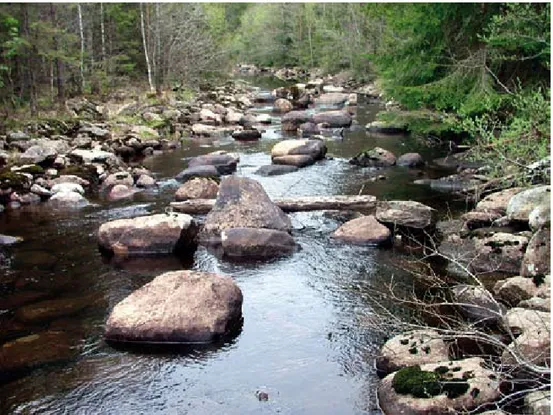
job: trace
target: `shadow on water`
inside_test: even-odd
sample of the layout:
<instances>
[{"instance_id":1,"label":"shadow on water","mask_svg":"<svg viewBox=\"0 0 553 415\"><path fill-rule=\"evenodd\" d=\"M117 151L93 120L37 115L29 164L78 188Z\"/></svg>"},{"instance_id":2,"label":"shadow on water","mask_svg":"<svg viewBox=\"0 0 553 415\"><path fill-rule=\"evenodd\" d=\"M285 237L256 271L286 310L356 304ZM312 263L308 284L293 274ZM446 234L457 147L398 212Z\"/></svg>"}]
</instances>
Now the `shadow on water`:
<instances>
[{"instance_id":1,"label":"shadow on water","mask_svg":"<svg viewBox=\"0 0 553 415\"><path fill-rule=\"evenodd\" d=\"M256 414L260 413L379 414L375 398L377 378L372 359L382 341L381 334L367 323L373 313L370 290L384 288L391 278L409 280L408 274L397 267L399 253L370 246L354 246L337 243L328 236L340 223L320 213L293 213L294 237L301 248L292 255L274 260L244 263L223 261L205 249L199 247L190 261L171 257L107 261L97 249L96 231L101 224L109 220L163 212L180 184L172 178L184 168L188 158L217 150L238 151L241 160L236 174L257 179L271 197L346 194L372 194L381 199L414 199L442 209L449 203L446 197L411 183L416 178L425 178L432 173L395 167L372 172L349 164L348 159L365 149L380 145L398 155L418 150L427 160L441 154L439 149L405 136L376 136L367 134L363 126L381 109L378 105L361 102L357 110L357 123L341 139L331 138L326 143L333 158L284 176L262 177L255 173L260 166L270 163L270 149L282 136L276 115L258 143L238 143L227 136L211 142L189 139L180 149L144 160L161 184L156 191L138 193L132 199L108 205L103 199L92 199L94 205L72 212L55 211L44 205L0 214L0 233L24 237L24 242L9 248L11 268L0 270L0 324L4 342L39 333L63 333L42 337L41 349L61 346L72 352L62 361L36 359L27 375L0 385L0 413L193 413ZM178 347L178 353L119 350L103 341L104 324L114 305L164 271L188 268L231 275L244 293L242 331L229 341L204 347ZM55 317L36 323L22 319L22 309L46 301L85 298L90 295L100 299L93 305L65 315L54 302L44 303ZM254 394L258 389L268 390L270 400L261 403ZM258 112L270 113L270 106L259 103ZM373 175L384 175L386 180L371 182ZM4 352L0 347L0 370ZM31 357L20 355L22 363Z\"/></svg>"}]
</instances>

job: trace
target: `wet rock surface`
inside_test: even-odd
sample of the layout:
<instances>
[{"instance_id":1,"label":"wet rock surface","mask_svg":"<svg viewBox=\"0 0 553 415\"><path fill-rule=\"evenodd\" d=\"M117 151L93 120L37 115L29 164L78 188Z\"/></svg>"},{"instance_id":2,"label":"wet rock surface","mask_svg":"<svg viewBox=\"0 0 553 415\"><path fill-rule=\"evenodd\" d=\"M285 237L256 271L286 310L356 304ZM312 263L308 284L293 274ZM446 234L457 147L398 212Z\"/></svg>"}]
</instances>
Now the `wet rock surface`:
<instances>
[{"instance_id":1,"label":"wet rock surface","mask_svg":"<svg viewBox=\"0 0 553 415\"><path fill-rule=\"evenodd\" d=\"M130 295L115 306L106 323L105 337L108 341L128 343L206 343L219 340L239 329L242 317L242 293L231 277L196 271L176 271L163 274Z\"/></svg>"}]
</instances>

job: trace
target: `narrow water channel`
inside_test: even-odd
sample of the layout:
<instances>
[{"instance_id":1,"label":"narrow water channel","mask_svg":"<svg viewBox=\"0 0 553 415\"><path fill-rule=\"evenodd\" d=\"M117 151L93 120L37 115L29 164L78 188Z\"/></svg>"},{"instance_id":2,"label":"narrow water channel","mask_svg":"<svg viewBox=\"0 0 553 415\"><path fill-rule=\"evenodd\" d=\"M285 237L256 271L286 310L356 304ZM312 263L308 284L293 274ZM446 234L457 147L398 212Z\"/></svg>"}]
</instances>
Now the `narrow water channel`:
<instances>
[{"instance_id":1,"label":"narrow water channel","mask_svg":"<svg viewBox=\"0 0 553 415\"><path fill-rule=\"evenodd\" d=\"M396 167L374 173L347 163L348 159L364 149L380 145L398 155L418 150L427 160L440 155L438 150L410 136L370 136L363 128L381 108L375 104L361 102L357 109L357 123L340 139L329 139L327 144L331 158L284 176L262 177L254 173L261 165L270 164L270 148L282 137L276 115L260 142L240 143L229 137L214 142L187 140L181 149L144 160L160 183L159 190L137 194L134 199L116 203L92 200L96 204L78 211L55 212L44 204L0 214L0 233L24 237L24 242L10 248L10 268L0 270L0 341L57 330L64 334L53 338L44 335L44 349L60 353L58 362L40 365L28 373L6 380L0 384L0 413L83 414L258 414L262 413L309 414L379 414L375 398L377 381L372 358L383 340L364 323L372 313L365 292L402 273L395 266L398 252L340 244L328 237L339 223L320 212L293 214L294 236L302 249L290 257L268 262L237 264L223 262L200 248L190 264L174 258L149 259L110 263L98 253L95 232L107 220L163 212L179 185L172 178L185 167L187 158L217 150L237 151L241 158L236 174L257 179L271 197L370 193L381 199L417 200L445 211L447 198L426 188L411 184L415 178L427 177L428 172ZM244 323L241 334L226 344L174 353L146 354L113 349L102 340L103 325L113 305L165 270L189 268L232 275L242 290ZM16 312L23 306L48 299L83 304L72 316L48 315L32 323L22 323ZM267 391L270 400L262 402L256 398L256 390ZM255 111L271 114L271 107L260 105ZM386 175L386 180L370 182L372 175Z\"/></svg>"}]
</instances>

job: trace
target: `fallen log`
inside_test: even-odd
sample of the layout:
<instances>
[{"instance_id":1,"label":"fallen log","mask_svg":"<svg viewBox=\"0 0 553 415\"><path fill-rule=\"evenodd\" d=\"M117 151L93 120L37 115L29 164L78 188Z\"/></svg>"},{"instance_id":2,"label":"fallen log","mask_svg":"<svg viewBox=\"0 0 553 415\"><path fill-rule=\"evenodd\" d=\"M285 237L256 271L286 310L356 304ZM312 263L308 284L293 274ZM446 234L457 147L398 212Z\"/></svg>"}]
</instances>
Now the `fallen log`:
<instances>
[{"instance_id":1,"label":"fallen log","mask_svg":"<svg viewBox=\"0 0 553 415\"><path fill-rule=\"evenodd\" d=\"M376 207L376 197L369 195L358 195L352 196L341 195L337 196L314 196L291 198L277 199L273 202L285 212L293 212L323 210L351 210L363 213L373 213ZM173 211L182 213L193 214L206 214L212 209L215 204L215 199L196 199L179 202L172 202L170 205Z\"/></svg>"}]
</instances>

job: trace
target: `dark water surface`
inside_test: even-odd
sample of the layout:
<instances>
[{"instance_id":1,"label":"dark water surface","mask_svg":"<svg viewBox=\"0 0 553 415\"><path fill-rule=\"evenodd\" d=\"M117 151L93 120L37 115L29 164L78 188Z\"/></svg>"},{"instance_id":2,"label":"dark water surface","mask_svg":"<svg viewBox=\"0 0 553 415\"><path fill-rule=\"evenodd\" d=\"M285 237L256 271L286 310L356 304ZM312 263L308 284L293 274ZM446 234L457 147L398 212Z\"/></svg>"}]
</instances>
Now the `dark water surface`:
<instances>
[{"instance_id":1,"label":"dark water surface","mask_svg":"<svg viewBox=\"0 0 553 415\"><path fill-rule=\"evenodd\" d=\"M259 166L270 163L270 149L281 137L277 116L259 143L240 143L228 138L212 142L186 142L182 148L144 161L162 183L159 191L138 193L133 200L109 204L101 200L92 200L96 205L78 211L54 212L46 204L0 214L0 233L24 237L24 241L10 249L11 267L0 271L0 343L36 333L44 344L30 354L36 357L42 350L55 351L56 362L36 365L32 371L15 375L4 371L0 389L0 413L83 414L256 414L260 413L311 414L379 414L375 397L377 380L372 358L383 340L364 323L372 312L366 293L370 287L379 287L400 271L394 266L400 254L388 250L339 244L328 237L339 224L318 212L292 214L295 238L302 250L287 258L264 263L232 264L223 262L200 248L189 263L172 257L108 263L98 252L95 233L101 224L112 219L163 212L179 184L171 179L186 166L186 158L221 149L240 153L241 160L236 174L258 179L271 197L370 193L381 199L413 199L447 211L447 204L443 194L432 193L429 189L411 184L414 179L427 176L426 172L397 167L375 172L349 165L346 161L361 150L378 145L399 155L417 150L427 159L439 155L438 150L406 136L377 137L366 134L364 127L380 108L376 104L359 104L357 122L343 139L331 139L326 143L333 158L284 176L260 177L253 174ZM232 275L244 293L244 323L241 333L229 343L172 354L146 354L116 350L102 341L103 326L114 304L165 270L190 268ZM44 317L30 321L25 320L24 307L48 300L60 300L46 303ZM59 309L60 302L73 305L70 313L47 313ZM264 389L269 395L269 401L260 403L254 392ZM371 183L370 176L384 174L388 179ZM270 107L259 106L256 111L270 113ZM62 333L50 338L43 333Z\"/></svg>"}]
</instances>

